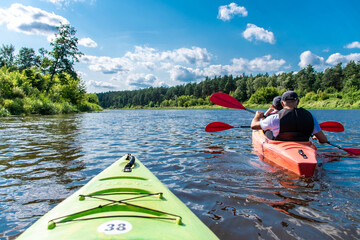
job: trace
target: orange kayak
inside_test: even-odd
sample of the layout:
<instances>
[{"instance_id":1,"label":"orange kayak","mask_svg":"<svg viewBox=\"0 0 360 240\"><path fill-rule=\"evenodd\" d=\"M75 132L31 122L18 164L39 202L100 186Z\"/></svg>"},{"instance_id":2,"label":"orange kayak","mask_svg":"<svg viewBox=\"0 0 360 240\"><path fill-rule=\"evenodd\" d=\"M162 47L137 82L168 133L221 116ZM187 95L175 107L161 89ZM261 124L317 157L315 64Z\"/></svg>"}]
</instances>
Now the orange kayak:
<instances>
[{"instance_id":1,"label":"orange kayak","mask_svg":"<svg viewBox=\"0 0 360 240\"><path fill-rule=\"evenodd\" d=\"M252 134L252 140L254 149L257 155L259 155L261 159L275 164L295 173L298 175L303 176L309 177L313 176L317 164L316 153L317 149L313 142L309 141L304 142L284 141L269 140L265 135L262 130L254 130Z\"/></svg>"}]
</instances>

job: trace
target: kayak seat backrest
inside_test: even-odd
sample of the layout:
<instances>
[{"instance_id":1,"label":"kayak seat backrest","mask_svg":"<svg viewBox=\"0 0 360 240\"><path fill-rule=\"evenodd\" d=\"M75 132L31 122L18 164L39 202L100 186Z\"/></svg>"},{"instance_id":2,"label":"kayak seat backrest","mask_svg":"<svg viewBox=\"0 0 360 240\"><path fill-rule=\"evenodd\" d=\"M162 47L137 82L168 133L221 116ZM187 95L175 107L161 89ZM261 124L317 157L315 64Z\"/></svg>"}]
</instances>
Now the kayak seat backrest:
<instances>
[{"instance_id":1,"label":"kayak seat backrest","mask_svg":"<svg viewBox=\"0 0 360 240\"><path fill-rule=\"evenodd\" d=\"M300 132L281 132L283 133L279 133L279 134L275 139L279 141L309 141L309 138L304 134Z\"/></svg>"}]
</instances>

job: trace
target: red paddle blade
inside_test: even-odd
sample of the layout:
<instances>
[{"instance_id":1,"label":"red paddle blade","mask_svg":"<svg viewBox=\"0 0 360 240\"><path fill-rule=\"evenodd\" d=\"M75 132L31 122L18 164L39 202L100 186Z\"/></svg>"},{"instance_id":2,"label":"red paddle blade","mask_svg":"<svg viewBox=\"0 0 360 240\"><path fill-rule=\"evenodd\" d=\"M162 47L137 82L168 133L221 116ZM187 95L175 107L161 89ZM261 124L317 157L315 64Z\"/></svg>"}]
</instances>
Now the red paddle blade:
<instances>
[{"instance_id":1,"label":"red paddle blade","mask_svg":"<svg viewBox=\"0 0 360 240\"><path fill-rule=\"evenodd\" d=\"M350 148L343 148L343 150L344 150L348 153L352 155L360 155L360 149Z\"/></svg>"},{"instance_id":2,"label":"red paddle blade","mask_svg":"<svg viewBox=\"0 0 360 240\"><path fill-rule=\"evenodd\" d=\"M237 100L233 97L225 93L217 92L219 93L215 93L210 97L210 101L218 105L229 108L240 109L246 110L246 108Z\"/></svg>"},{"instance_id":3,"label":"red paddle blade","mask_svg":"<svg viewBox=\"0 0 360 240\"><path fill-rule=\"evenodd\" d=\"M344 127L341 123L334 121L326 121L328 122L324 122L319 124L322 130L330 132L342 132L344 131Z\"/></svg>"},{"instance_id":4,"label":"red paddle blade","mask_svg":"<svg viewBox=\"0 0 360 240\"><path fill-rule=\"evenodd\" d=\"M234 128L234 127L228 124L221 122L211 122L213 123L209 123L205 128L205 131L208 132L215 132L227 130L233 128Z\"/></svg>"}]
</instances>

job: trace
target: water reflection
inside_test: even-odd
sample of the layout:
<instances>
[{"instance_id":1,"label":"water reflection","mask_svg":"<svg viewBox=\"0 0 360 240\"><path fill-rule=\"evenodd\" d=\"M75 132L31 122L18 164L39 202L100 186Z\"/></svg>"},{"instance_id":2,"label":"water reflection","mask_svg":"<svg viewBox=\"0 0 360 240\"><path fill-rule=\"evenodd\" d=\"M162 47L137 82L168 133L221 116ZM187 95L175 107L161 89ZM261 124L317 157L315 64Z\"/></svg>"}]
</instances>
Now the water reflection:
<instances>
[{"instance_id":1,"label":"water reflection","mask_svg":"<svg viewBox=\"0 0 360 240\"><path fill-rule=\"evenodd\" d=\"M1 216L0 231L4 233L9 227L19 225L24 226L22 222L29 223L28 219L32 219L43 214L69 194L72 190L71 183L80 180L77 177L78 173L85 168L85 164L80 160L84 156L81 145L77 143L77 138L81 124L81 117L73 116L53 116L15 117L3 118L0 124L0 166L1 170L0 187L0 193L1 197L0 208L3 209Z\"/></svg>"}]
</instances>

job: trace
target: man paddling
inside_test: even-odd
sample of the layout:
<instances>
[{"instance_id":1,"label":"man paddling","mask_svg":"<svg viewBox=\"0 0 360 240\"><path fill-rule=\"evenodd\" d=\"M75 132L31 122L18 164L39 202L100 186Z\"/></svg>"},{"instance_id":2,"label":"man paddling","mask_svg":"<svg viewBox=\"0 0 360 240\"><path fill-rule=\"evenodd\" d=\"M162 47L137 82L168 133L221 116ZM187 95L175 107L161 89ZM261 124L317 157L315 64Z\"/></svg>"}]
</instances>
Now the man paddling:
<instances>
[{"instance_id":1,"label":"man paddling","mask_svg":"<svg viewBox=\"0 0 360 240\"><path fill-rule=\"evenodd\" d=\"M281 98L282 110L265 118L263 112L257 111L252 121L251 126L252 130L264 130L267 137L272 140L291 141L308 141L311 135L315 135L320 143L327 143L327 138L321 129L315 117L308 111L302 108L297 108L299 101L297 93L293 91L286 91Z\"/></svg>"}]
</instances>

